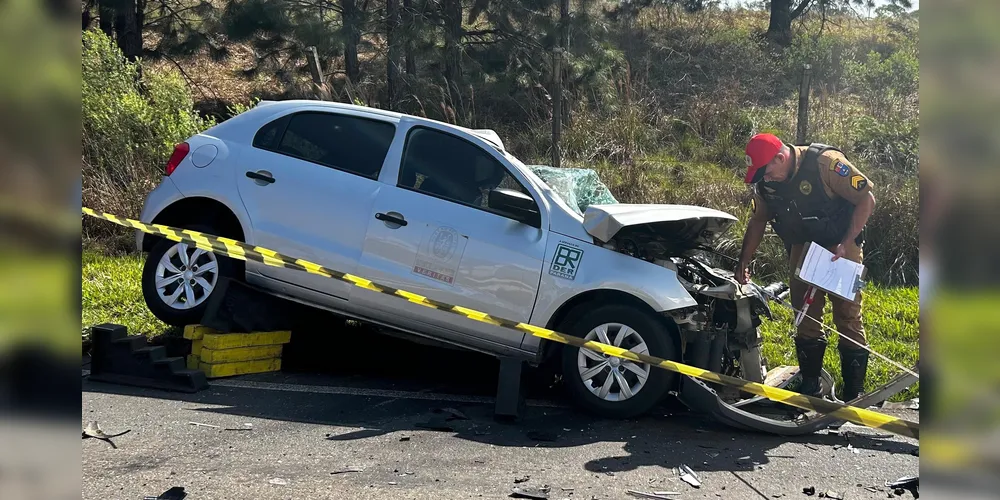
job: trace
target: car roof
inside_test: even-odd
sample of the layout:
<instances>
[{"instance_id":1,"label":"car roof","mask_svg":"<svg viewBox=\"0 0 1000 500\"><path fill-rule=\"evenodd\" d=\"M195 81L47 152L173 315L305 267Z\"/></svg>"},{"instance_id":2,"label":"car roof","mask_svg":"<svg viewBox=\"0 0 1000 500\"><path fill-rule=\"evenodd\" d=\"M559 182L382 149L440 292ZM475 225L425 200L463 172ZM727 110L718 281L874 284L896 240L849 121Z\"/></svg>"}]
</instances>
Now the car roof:
<instances>
[{"instance_id":1,"label":"car roof","mask_svg":"<svg viewBox=\"0 0 1000 500\"><path fill-rule=\"evenodd\" d=\"M257 114L253 112L265 107L269 111L275 111L301 107L321 107L333 110L344 110L357 111L377 115L396 120L406 119L421 124L430 124L474 135L494 145L504 151L505 147L499 135L493 129L473 129L424 117L366 106L330 101L302 99L292 99L290 100L262 100L245 114Z\"/></svg>"}]
</instances>

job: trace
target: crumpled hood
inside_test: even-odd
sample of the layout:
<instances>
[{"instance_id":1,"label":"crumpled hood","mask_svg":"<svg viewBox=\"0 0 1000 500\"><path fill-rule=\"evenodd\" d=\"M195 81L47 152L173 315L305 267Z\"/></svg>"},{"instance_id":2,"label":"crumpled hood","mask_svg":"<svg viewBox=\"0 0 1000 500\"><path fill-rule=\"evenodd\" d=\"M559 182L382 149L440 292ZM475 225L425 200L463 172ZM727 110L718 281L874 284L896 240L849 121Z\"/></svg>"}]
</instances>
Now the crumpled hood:
<instances>
[{"instance_id":1,"label":"crumpled hood","mask_svg":"<svg viewBox=\"0 0 1000 500\"><path fill-rule=\"evenodd\" d=\"M734 216L718 210L698 206L666 204L611 204L589 206L584 214L584 227L589 234L601 241L606 243L624 231L630 234L634 230L640 230L648 235L652 233L663 238L683 241L693 246L710 244L738 219Z\"/></svg>"}]
</instances>

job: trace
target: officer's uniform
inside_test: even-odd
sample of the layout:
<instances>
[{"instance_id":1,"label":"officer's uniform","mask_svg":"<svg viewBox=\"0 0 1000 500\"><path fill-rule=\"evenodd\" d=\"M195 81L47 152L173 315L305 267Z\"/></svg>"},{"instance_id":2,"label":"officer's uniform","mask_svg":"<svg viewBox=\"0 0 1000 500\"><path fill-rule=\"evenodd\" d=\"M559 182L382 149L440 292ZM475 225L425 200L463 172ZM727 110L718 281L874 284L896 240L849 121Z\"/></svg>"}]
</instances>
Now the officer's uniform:
<instances>
[{"instance_id":1,"label":"officer's uniform","mask_svg":"<svg viewBox=\"0 0 1000 500\"><path fill-rule=\"evenodd\" d=\"M809 146L791 146L794 169L785 182L755 182L751 206L754 216L766 219L785 244L790 264L797 262L806 244L811 240L833 252L850 226L854 208L873 188L872 182L846 159L838 149L822 144L813 144ZM796 342L798 358L804 375L818 375L828 339L819 323L805 318L798 328ZM838 344L845 382L845 398L852 399L862 388L867 367L867 352L847 340L839 339ZM831 295L834 323L841 333L862 345L868 345L862 320L862 305ZM845 246L844 259L862 263L864 233L863 229L857 238ZM799 310L803 307L807 284L793 277L790 284L792 306ZM817 289L814 300L806 313L821 323L827 293Z\"/></svg>"}]
</instances>

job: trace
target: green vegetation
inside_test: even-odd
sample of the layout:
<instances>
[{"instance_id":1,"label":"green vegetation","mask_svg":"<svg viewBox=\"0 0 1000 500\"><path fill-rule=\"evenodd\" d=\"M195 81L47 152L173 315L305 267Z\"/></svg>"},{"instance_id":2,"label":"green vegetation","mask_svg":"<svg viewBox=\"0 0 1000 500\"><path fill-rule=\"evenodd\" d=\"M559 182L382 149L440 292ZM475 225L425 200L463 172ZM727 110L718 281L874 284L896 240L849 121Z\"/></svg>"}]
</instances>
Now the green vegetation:
<instances>
[{"instance_id":1,"label":"green vegetation","mask_svg":"<svg viewBox=\"0 0 1000 500\"><path fill-rule=\"evenodd\" d=\"M722 10L707 6L692 13L678 12L676 3L663 2L607 15L604 4L572 3L565 70L562 165L597 169L621 202L701 204L746 217L749 195L742 181L744 143L754 133L768 130L794 142L798 89L804 64L813 66L808 139L837 145L875 182L878 206L869 226L866 256L870 277L879 284L915 286L917 282L918 46L917 16L893 10L871 19L859 19L836 10L803 14L787 49L761 40L769 13L755 10ZM143 196L157 182L173 144L260 99L321 97L412 113L467 126L493 128L525 163L550 163L552 103L551 49L557 41L557 4L542 2L530 13L503 2L470 5L449 0L450 8L458 8L462 36L457 41L447 34L454 17L418 0L405 13L420 12L427 24L408 25L399 35L408 42L391 97L385 71L388 56L376 5L352 20L307 4L281 9L279 0L228 0L187 11L200 23L179 23L164 9L159 24L147 28L145 59L128 62L101 30L87 30L83 41L85 203L90 207L136 216ZM780 246L769 239L753 269L765 281L785 276ZM326 74L323 89L313 88L302 46L315 45ZM127 249L127 232L86 222L88 237L119 240L111 249ZM743 220L721 245L731 257L737 254ZM360 23L358 45L345 36L349 22Z\"/></svg>"},{"instance_id":2,"label":"green vegetation","mask_svg":"<svg viewBox=\"0 0 1000 500\"><path fill-rule=\"evenodd\" d=\"M143 260L140 256L133 254L112 257L100 252L88 250L83 253L83 304L82 327L86 328L98 324L109 322L124 325L131 334L140 334L152 337L160 334L167 330L168 326L160 321L149 311L142 297L140 281Z\"/></svg>"}]
</instances>

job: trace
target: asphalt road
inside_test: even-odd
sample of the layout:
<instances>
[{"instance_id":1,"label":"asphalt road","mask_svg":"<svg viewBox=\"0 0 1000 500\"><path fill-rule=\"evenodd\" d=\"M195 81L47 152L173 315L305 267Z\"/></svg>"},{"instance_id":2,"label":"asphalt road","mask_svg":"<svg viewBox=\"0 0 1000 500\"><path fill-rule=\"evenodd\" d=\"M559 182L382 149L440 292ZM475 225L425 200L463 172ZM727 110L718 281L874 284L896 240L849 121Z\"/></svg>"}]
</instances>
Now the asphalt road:
<instances>
[{"instance_id":1,"label":"asphalt road","mask_svg":"<svg viewBox=\"0 0 1000 500\"><path fill-rule=\"evenodd\" d=\"M539 373L528 380L529 407L518 424L494 421L492 399L497 384L496 360L475 354L423 347L387 340L379 344L386 356L380 364L356 355L312 357L300 355L315 348L290 350L288 371L212 381L210 389L191 395L84 381L81 425L97 420L106 433L132 431L113 440L118 448L92 438L82 441L83 499L139 499L160 494L174 486L184 487L189 499L387 498L394 499L508 498L515 487L548 487L549 499L631 499L626 490L680 492L670 498L808 498L802 488L837 492L847 499L889 498L884 482L918 474L917 441L847 424L841 429L792 439L736 431L676 407L665 407L642 419L623 421L600 420L574 411ZM444 408L457 410L466 418L442 422L452 430L431 430L420 425L447 417ZM673 469L687 464L701 479L700 489L684 483ZM917 421L917 411L900 409L891 413Z\"/></svg>"}]
</instances>

